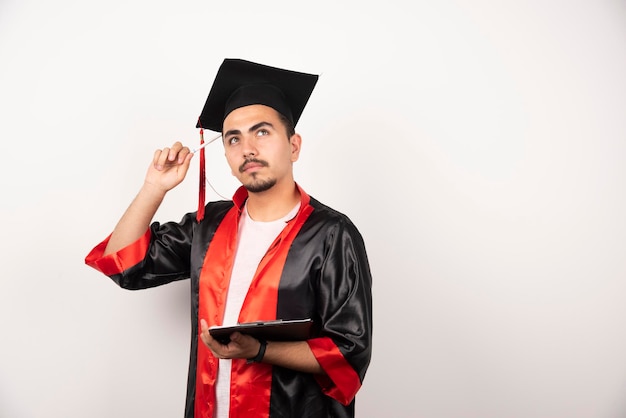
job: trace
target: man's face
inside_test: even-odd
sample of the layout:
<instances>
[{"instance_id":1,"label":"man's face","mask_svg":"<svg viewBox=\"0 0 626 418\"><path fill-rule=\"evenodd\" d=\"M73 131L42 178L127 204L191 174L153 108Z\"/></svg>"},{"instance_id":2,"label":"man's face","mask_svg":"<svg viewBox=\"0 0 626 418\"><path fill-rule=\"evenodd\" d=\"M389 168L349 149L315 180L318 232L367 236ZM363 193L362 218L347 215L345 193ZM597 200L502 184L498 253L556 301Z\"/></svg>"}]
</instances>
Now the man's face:
<instances>
[{"instance_id":1,"label":"man's face","mask_svg":"<svg viewBox=\"0 0 626 418\"><path fill-rule=\"evenodd\" d=\"M272 108L262 105L251 105L233 110L226 118L223 125L223 136L226 158L233 174L251 193L258 193L268 190L278 183L285 181L293 181L292 164L298 159L300 148L300 136L296 134L289 138L277 112Z\"/></svg>"}]
</instances>

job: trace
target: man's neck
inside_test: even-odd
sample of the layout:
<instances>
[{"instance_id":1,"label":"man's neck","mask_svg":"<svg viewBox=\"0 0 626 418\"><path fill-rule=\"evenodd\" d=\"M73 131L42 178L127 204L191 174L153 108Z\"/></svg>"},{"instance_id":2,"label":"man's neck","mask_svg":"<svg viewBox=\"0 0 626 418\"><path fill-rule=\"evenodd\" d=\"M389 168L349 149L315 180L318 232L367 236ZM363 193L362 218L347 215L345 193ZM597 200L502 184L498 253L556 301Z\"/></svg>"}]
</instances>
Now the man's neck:
<instances>
[{"instance_id":1,"label":"man's neck","mask_svg":"<svg viewBox=\"0 0 626 418\"><path fill-rule=\"evenodd\" d=\"M289 213L300 200L300 194L294 181L281 185L277 184L269 190L259 193L249 193L247 203L247 208L249 216L254 220L263 222L267 222L279 219Z\"/></svg>"}]
</instances>

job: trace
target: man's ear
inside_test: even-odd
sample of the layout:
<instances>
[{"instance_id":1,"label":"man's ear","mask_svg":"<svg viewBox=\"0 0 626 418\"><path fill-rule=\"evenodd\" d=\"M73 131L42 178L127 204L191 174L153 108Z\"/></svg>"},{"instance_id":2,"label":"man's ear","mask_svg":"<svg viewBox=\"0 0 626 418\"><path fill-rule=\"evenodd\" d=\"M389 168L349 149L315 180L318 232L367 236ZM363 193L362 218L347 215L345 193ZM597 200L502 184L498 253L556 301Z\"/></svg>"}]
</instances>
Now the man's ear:
<instances>
[{"instance_id":1,"label":"man's ear","mask_svg":"<svg viewBox=\"0 0 626 418\"><path fill-rule=\"evenodd\" d=\"M290 139L291 149L291 161L294 162L298 160L301 147L302 143L302 139L300 135L300 134L295 133L297 134L292 135Z\"/></svg>"}]
</instances>

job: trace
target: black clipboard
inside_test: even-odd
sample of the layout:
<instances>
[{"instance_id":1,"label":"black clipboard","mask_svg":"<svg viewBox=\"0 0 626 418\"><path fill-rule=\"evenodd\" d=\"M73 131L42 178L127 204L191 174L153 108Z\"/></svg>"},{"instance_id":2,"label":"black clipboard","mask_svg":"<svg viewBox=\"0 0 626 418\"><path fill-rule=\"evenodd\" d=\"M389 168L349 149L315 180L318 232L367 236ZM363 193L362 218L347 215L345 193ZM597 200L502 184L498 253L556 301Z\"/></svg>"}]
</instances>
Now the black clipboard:
<instances>
[{"instance_id":1,"label":"black clipboard","mask_svg":"<svg viewBox=\"0 0 626 418\"><path fill-rule=\"evenodd\" d=\"M313 323L312 319L305 319L257 321L256 322L242 323L232 326L213 326L209 328L210 335L224 345L230 341L230 334L237 331L254 337L258 339L263 339L267 341L300 341L310 338Z\"/></svg>"}]
</instances>

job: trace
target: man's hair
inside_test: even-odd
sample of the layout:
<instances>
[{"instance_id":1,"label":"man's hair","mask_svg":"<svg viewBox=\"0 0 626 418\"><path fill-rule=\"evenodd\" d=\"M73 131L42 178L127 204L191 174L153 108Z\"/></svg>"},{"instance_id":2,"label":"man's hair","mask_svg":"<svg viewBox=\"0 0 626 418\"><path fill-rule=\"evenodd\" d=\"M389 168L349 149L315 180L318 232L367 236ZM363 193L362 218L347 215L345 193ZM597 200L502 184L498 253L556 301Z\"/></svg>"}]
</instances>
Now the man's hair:
<instances>
[{"instance_id":1,"label":"man's hair","mask_svg":"<svg viewBox=\"0 0 626 418\"><path fill-rule=\"evenodd\" d=\"M288 139L290 139L295 133L295 127L293 123L286 117L281 113L277 112L279 116L279 118L285 127Z\"/></svg>"}]
</instances>

